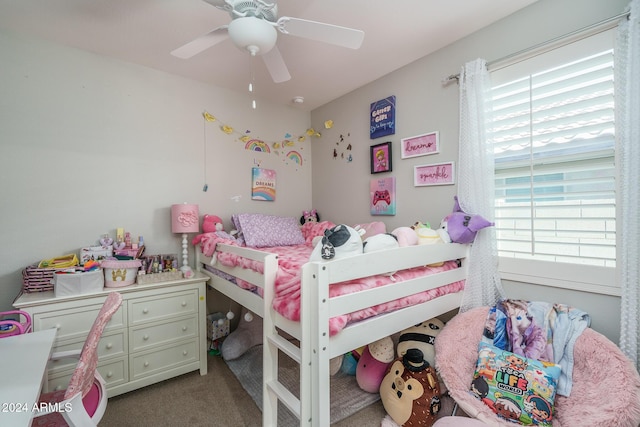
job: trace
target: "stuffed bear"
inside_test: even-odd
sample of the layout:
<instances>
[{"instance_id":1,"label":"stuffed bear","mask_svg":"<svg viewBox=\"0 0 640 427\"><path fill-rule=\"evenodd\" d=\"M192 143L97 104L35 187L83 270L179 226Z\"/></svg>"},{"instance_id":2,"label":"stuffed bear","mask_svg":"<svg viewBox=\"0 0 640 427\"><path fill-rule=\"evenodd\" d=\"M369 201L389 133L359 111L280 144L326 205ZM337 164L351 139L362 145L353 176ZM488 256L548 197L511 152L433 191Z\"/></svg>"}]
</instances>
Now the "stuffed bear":
<instances>
[{"instance_id":1,"label":"stuffed bear","mask_svg":"<svg viewBox=\"0 0 640 427\"><path fill-rule=\"evenodd\" d=\"M356 380L360 388L365 391L371 393L378 393L382 380L395 357L394 352L394 344L391 337L385 337L366 346L357 363L356 370Z\"/></svg>"},{"instance_id":2,"label":"stuffed bear","mask_svg":"<svg viewBox=\"0 0 640 427\"><path fill-rule=\"evenodd\" d=\"M444 323L439 318L432 318L404 330L399 335L396 353L398 357L402 357L409 349L414 348L421 350L425 360L429 362L432 366L435 366L435 341L437 336L444 327Z\"/></svg>"},{"instance_id":3,"label":"stuffed bear","mask_svg":"<svg viewBox=\"0 0 640 427\"><path fill-rule=\"evenodd\" d=\"M451 242L464 244L473 242L478 231L484 228L496 225L479 215L474 215L463 212L460 207L457 196L454 197L455 202L453 212L442 220L440 228L446 232Z\"/></svg>"},{"instance_id":4,"label":"stuffed bear","mask_svg":"<svg viewBox=\"0 0 640 427\"><path fill-rule=\"evenodd\" d=\"M434 368L424 358L421 350L412 347L401 357L395 359L388 372L384 377L380 386L380 395L385 411L395 424L406 427L422 426L429 427L434 423L441 406L439 382Z\"/></svg>"},{"instance_id":5,"label":"stuffed bear","mask_svg":"<svg viewBox=\"0 0 640 427\"><path fill-rule=\"evenodd\" d=\"M315 261L328 260L347 257L363 253L363 242L360 233L353 228L344 224L340 224L325 230L321 241L316 244L310 256L310 261Z\"/></svg>"},{"instance_id":6,"label":"stuffed bear","mask_svg":"<svg viewBox=\"0 0 640 427\"><path fill-rule=\"evenodd\" d=\"M219 231L223 231L223 224L221 218L217 216L213 215L205 214L203 218L202 227L203 232L206 233Z\"/></svg>"}]
</instances>

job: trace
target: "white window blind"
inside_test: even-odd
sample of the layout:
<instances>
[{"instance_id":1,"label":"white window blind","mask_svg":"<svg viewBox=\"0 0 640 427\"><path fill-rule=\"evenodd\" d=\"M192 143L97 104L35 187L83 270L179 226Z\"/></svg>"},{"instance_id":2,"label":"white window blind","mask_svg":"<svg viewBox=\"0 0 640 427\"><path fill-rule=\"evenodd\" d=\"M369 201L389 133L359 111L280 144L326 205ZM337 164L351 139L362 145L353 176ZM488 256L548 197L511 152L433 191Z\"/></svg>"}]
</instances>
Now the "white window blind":
<instances>
[{"instance_id":1,"label":"white window blind","mask_svg":"<svg viewBox=\"0 0 640 427\"><path fill-rule=\"evenodd\" d=\"M506 258L615 268L615 134L614 127L613 44L611 35L600 35L593 40L582 40L575 46L570 45L518 64L514 68L492 72L493 90L493 137L495 158L495 213L499 257Z\"/></svg>"}]
</instances>

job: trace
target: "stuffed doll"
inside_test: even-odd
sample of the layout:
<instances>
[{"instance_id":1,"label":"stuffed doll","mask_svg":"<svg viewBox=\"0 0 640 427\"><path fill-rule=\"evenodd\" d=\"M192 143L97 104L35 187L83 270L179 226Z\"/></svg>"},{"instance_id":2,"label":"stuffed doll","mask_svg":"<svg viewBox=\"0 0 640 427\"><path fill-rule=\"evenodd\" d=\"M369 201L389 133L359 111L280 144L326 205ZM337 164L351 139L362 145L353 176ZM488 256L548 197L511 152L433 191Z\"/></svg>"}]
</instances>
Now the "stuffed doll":
<instances>
[{"instance_id":1,"label":"stuffed doll","mask_svg":"<svg viewBox=\"0 0 640 427\"><path fill-rule=\"evenodd\" d=\"M316 209L312 209L311 211L303 211L303 213L301 217L300 218L300 224L303 225L306 223L311 222L316 222L314 223L320 222L320 218L318 213L317 213Z\"/></svg>"},{"instance_id":2,"label":"stuffed doll","mask_svg":"<svg viewBox=\"0 0 640 427\"><path fill-rule=\"evenodd\" d=\"M416 348L411 348L401 357L395 359L388 372L384 377L380 386L380 395L384 408L388 415L396 425L407 427L421 426L428 427L434 423L441 406L439 382L434 367L424 359L422 351Z\"/></svg>"},{"instance_id":3,"label":"stuffed doll","mask_svg":"<svg viewBox=\"0 0 640 427\"><path fill-rule=\"evenodd\" d=\"M310 257L310 261L315 261L328 260L347 257L363 253L363 242L360 233L353 228L344 224L340 224L325 230L322 239L315 246Z\"/></svg>"},{"instance_id":4,"label":"stuffed doll","mask_svg":"<svg viewBox=\"0 0 640 427\"><path fill-rule=\"evenodd\" d=\"M356 366L356 380L360 388L365 391L371 393L379 393L380 385L389 367L395 356L394 351L394 345L391 337L385 337L366 346Z\"/></svg>"},{"instance_id":5,"label":"stuffed doll","mask_svg":"<svg viewBox=\"0 0 640 427\"><path fill-rule=\"evenodd\" d=\"M430 365L435 366L435 341L437 336L444 327L444 323L439 318L432 318L402 331L399 336L396 352L398 357L402 357L410 348L417 348L422 352L424 359L430 363Z\"/></svg>"},{"instance_id":6,"label":"stuffed doll","mask_svg":"<svg viewBox=\"0 0 640 427\"><path fill-rule=\"evenodd\" d=\"M443 219L440 228L446 232L451 242L464 244L473 242L478 231L484 228L495 225L494 223L487 220L481 216L466 213L461 210L457 196L454 197L455 202L453 212Z\"/></svg>"}]
</instances>

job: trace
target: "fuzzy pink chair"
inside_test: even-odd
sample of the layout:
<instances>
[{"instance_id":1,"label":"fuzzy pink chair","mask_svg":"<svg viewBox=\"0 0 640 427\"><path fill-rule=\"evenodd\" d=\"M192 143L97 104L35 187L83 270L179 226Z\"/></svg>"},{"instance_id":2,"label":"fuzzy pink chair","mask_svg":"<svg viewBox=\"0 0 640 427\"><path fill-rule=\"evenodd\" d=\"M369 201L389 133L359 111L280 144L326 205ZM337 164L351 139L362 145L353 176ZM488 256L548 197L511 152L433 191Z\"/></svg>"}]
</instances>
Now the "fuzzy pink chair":
<instances>
[{"instance_id":1,"label":"fuzzy pink chair","mask_svg":"<svg viewBox=\"0 0 640 427\"><path fill-rule=\"evenodd\" d=\"M633 364L614 343L594 330L587 328L576 341L574 349L573 385L570 397L556 395L553 422L553 427L574 427L578 425L617 427L638 427L640 423L640 375ZM483 421L486 425L512 427L517 424L498 418L489 407L476 398L469 391L475 370L478 354L477 348L482 334L489 307L480 307L457 315L449 321L440 333L435 343L435 364L443 382L452 397L463 411L471 417Z\"/></svg>"},{"instance_id":2,"label":"fuzzy pink chair","mask_svg":"<svg viewBox=\"0 0 640 427\"><path fill-rule=\"evenodd\" d=\"M69 383L68 389L43 394L40 398L40 402L47 403L49 408L57 408L60 412L39 411L31 426L44 426L48 427L63 426L89 427L98 425L106 409L107 401L106 383L97 370L97 346L107 323L122 304L122 295L116 292L111 292L105 301L95 320L79 355L79 361ZM77 356L77 352L71 351L52 355L52 359Z\"/></svg>"}]
</instances>

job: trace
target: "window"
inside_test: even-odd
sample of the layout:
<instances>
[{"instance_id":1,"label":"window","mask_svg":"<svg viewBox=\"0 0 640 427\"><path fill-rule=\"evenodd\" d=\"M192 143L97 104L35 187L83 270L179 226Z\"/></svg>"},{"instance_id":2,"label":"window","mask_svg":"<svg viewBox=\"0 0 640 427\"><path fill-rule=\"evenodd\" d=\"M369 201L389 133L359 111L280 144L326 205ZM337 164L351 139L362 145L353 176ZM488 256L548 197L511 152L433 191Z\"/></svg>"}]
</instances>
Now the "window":
<instances>
[{"instance_id":1,"label":"window","mask_svg":"<svg viewBox=\"0 0 640 427\"><path fill-rule=\"evenodd\" d=\"M493 116L492 126L495 160L495 219L500 268L503 278L585 290L585 286L595 292L613 293L616 255L614 88L613 79L613 31L607 31L492 72Z\"/></svg>"}]
</instances>

